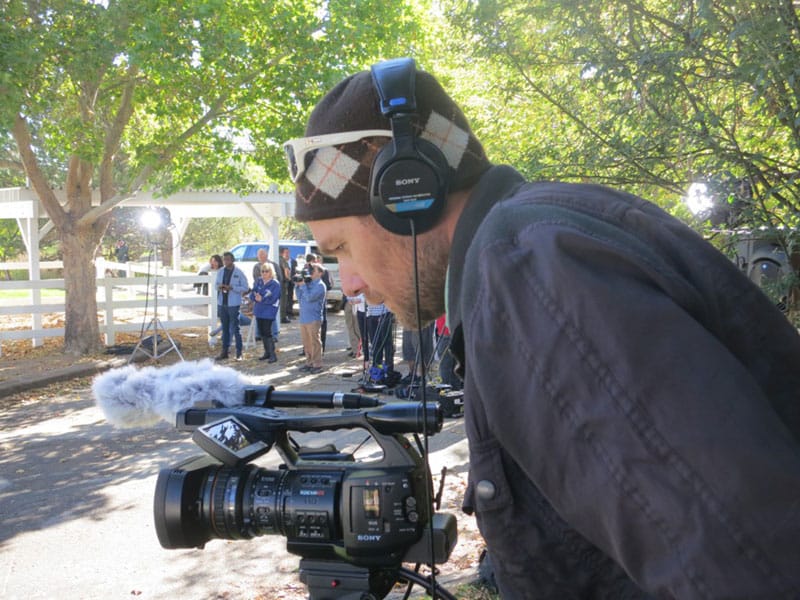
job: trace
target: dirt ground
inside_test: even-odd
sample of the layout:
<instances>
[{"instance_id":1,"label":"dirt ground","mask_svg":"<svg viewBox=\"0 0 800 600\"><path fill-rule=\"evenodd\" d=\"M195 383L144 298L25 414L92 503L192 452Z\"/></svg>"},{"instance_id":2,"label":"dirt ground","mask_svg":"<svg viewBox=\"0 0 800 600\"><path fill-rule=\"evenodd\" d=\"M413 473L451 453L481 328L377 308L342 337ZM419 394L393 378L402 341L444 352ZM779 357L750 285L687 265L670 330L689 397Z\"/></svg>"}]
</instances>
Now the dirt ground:
<instances>
[{"instance_id":1,"label":"dirt ground","mask_svg":"<svg viewBox=\"0 0 800 600\"><path fill-rule=\"evenodd\" d=\"M118 430L105 423L90 395L91 378L81 378L0 399L0 566L0 598L59 598L88 600L129 597L156 598L273 599L299 600L306 597L306 589L297 579L297 557L285 552L283 538L269 537L247 542L212 541L205 550L166 551L152 539L152 496L157 469L195 449L183 434L167 427L144 430ZM442 466L448 468L440 510L454 514L458 520L458 543L448 562L441 566L440 580L456 597L472 600L497 598L476 584L477 563L483 544L473 518L460 513L460 505L466 485L467 455L461 419L447 419L442 433L431 437L431 465L436 487ZM278 365L266 375L264 364L256 360L257 350L246 351L246 360L231 365L259 382L268 381L285 389L316 389L350 391L361 364L348 357L340 315L331 316L325 376L308 382L297 376L299 341L290 324L282 332ZM29 342L3 342L0 377L13 376L13 368L49 370L76 362L61 351L61 340L47 339L43 347L31 348ZM187 361L216 355L216 348L210 348L204 329L170 331ZM139 336L119 336L118 344L134 346ZM163 365L178 359L174 352L161 360ZM109 355L101 353L80 360L108 359ZM399 590L388 597L401 598Z\"/></svg>"}]
</instances>

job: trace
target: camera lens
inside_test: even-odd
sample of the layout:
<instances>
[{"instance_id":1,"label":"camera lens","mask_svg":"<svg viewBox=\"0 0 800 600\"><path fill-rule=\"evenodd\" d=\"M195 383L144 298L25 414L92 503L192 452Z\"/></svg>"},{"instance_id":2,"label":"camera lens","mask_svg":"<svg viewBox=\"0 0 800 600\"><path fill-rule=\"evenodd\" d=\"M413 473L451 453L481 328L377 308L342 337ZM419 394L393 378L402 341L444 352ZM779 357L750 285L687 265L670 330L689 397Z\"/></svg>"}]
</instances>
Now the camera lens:
<instances>
[{"instance_id":1,"label":"camera lens","mask_svg":"<svg viewBox=\"0 0 800 600\"><path fill-rule=\"evenodd\" d=\"M249 539L263 535L280 534L298 543L325 542L342 538L336 508L342 476L340 472L302 472L287 470L269 470L250 465L232 468L223 466L208 455L191 459L172 468L161 470L157 481L154 502L154 517L158 538L163 548L182 548L203 547L206 542L215 538L228 540Z\"/></svg>"},{"instance_id":2,"label":"camera lens","mask_svg":"<svg viewBox=\"0 0 800 600\"><path fill-rule=\"evenodd\" d=\"M248 465L240 468L225 467L206 456L192 459L170 469L163 469L158 476L154 501L154 512L156 531L163 548L182 548L201 547L211 539L250 539L261 535L281 534L280 490L288 471L272 471Z\"/></svg>"}]
</instances>

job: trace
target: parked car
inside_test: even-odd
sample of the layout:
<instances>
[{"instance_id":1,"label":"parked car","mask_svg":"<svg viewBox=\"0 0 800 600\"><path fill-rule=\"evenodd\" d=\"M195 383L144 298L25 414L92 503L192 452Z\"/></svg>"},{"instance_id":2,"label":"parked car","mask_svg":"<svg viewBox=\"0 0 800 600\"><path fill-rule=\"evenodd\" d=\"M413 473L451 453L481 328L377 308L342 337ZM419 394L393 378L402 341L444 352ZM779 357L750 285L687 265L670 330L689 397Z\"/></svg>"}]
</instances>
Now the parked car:
<instances>
[{"instance_id":1,"label":"parked car","mask_svg":"<svg viewBox=\"0 0 800 600\"><path fill-rule=\"evenodd\" d=\"M244 271L248 278L252 278L252 272L255 265L258 261L257 254L259 249L264 248L270 256L270 242L264 241L255 241L237 244L230 250L234 257L237 266ZM338 260L334 257L323 256L323 265L330 274L332 286L327 293L327 301L330 308L335 311L341 310L344 299L343 293L340 286L338 274ZM318 246L313 240L279 240L279 250L285 247L289 248L291 258L297 260L297 268L301 269L305 262L305 258L308 253L320 254Z\"/></svg>"},{"instance_id":2,"label":"parked car","mask_svg":"<svg viewBox=\"0 0 800 600\"><path fill-rule=\"evenodd\" d=\"M793 270L791 265L791 261L784 249L779 236L786 236L784 231L772 232L765 230L748 231L742 230L737 232L738 238L735 243L735 253L734 260L741 270L755 283L766 292L782 310L786 310L788 298L790 293Z\"/></svg>"}]
</instances>

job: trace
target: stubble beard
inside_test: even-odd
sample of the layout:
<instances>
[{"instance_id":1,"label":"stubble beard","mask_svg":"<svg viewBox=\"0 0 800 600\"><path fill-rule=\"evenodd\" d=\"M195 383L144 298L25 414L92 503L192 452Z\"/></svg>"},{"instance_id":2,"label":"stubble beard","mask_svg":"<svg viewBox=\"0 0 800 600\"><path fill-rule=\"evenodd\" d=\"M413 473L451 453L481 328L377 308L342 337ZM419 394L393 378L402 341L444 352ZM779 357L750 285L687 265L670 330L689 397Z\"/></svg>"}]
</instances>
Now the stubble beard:
<instances>
[{"instance_id":1,"label":"stubble beard","mask_svg":"<svg viewBox=\"0 0 800 600\"><path fill-rule=\"evenodd\" d=\"M403 270L404 280L396 299L388 300L387 304L403 327L414 329L425 326L445 313L444 291L449 257L449 243L440 236L422 236L417 239L418 247L418 257L419 321L416 308L417 304L414 282L413 247L410 238L402 260L408 267Z\"/></svg>"}]
</instances>

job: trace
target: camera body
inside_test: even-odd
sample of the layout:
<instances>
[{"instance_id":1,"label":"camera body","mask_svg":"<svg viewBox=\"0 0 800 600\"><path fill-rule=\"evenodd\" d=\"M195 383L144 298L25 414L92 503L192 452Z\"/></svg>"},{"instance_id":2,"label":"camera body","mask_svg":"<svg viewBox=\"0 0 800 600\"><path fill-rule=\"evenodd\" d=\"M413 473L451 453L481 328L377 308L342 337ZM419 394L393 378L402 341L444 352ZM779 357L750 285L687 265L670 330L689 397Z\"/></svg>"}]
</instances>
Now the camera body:
<instances>
[{"instance_id":1,"label":"camera body","mask_svg":"<svg viewBox=\"0 0 800 600\"><path fill-rule=\"evenodd\" d=\"M296 271L292 276L292 281L296 283L303 282L307 284L311 282L312 277L311 276L312 268L311 264L307 263L301 268L296 270Z\"/></svg>"},{"instance_id":2,"label":"camera body","mask_svg":"<svg viewBox=\"0 0 800 600\"><path fill-rule=\"evenodd\" d=\"M398 569L402 562L446 563L457 539L455 516L435 513L429 496L430 474L419 453L402 434L441 431L442 417L439 405L408 402L331 414L293 416L262 405L186 409L177 414L177 428L194 432L193 438L207 453L160 471L155 492L154 513L157 536L163 548L202 548L209 539L251 539L260 535L277 534L287 537L287 550L307 560L341 563L372 569ZM293 444L289 432L310 432L357 428L366 430L381 448L382 458L362 463L328 445L318 448L300 448ZM275 446L285 462L278 471L261 468L248 463Z\"/></svg>"}]
</instances>

